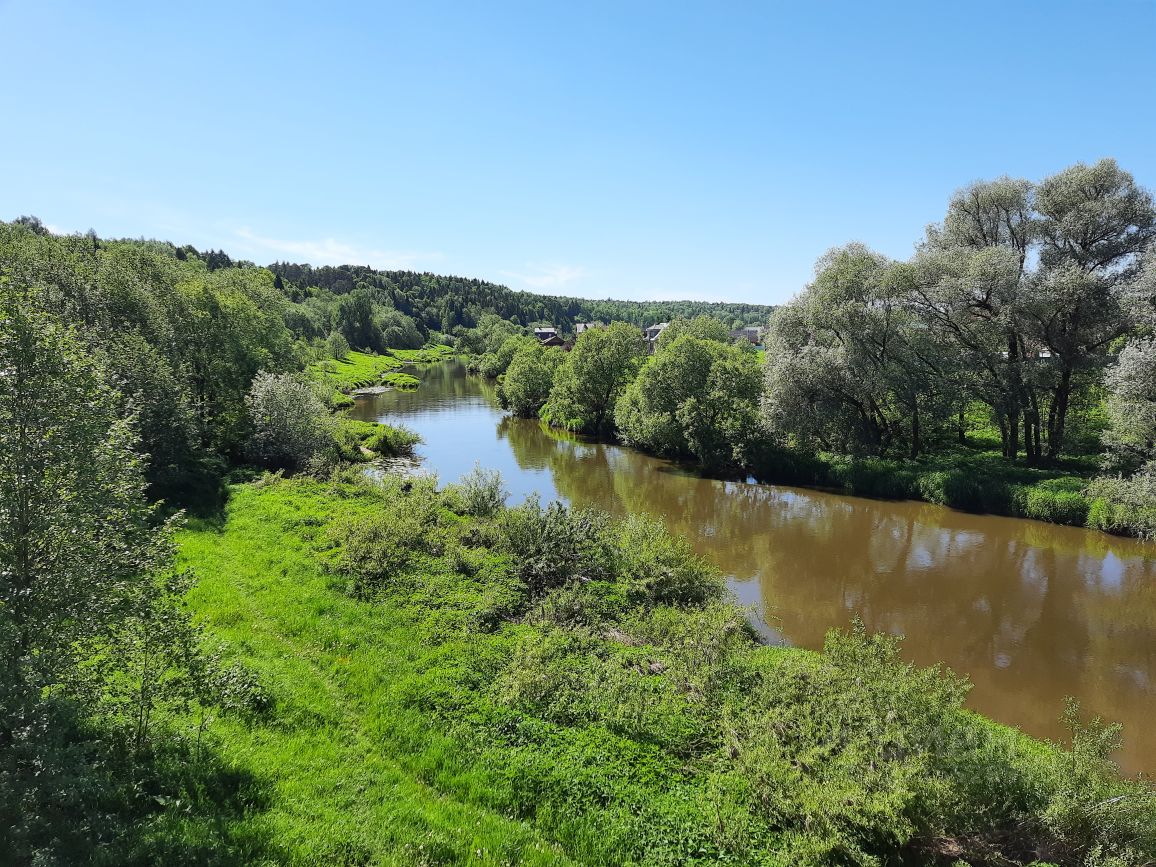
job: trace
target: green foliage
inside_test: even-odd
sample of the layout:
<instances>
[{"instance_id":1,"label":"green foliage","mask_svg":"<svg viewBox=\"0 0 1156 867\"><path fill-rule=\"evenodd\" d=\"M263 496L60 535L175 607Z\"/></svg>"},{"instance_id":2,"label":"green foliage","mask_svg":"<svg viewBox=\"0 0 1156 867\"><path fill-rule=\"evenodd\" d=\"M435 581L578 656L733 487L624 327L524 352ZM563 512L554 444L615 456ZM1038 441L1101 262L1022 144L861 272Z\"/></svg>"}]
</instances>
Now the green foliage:
<instances>
[{"instance_id":1,"label":"green foliage","mask_svg":"<svg viewBox=\"0 0 1156 867\"><path fill-rule=\"evenodd\" d=\"M608 327L584 331L577 339L573 348L556 371L549 398L541 411L542 418L551 425L573 431L582 431L596 434L609 432L613 423L614 406L622 392L633 379L645 357L645 342L639 330L623 322L614 322Z\"/></svg>"},{"instance_id":2,"label":"green foliage","mask_svg":"<svg viewBox=\"0 0 1156 867\"><path fill-rule=\"evenodd\" d=\"M479 327L484 330L489 319L510 321L518 331L535 323L550 323L567 332L575 322L619 321L641 326L706 314L727 325L764 325L772 308L766 305L688 301L657 301L647 302L582 299L512 291L506 287L475 279L402 271L379 271L363 266L313 267L303 264L275 263L270 269L286 282L316 298L339 299L360 289L370 295L379 306L388 306L414 319L419 329L454 334L462 341L458 347L461 352L478 355L497 346L481 347L467 332Z\"/></svg>"},{"instance_id":3,"label":"green foliage","mask_svg":"<svg viewBox=\"0 0 1156 867\"><path fill-rule=\"evenodd\" d=\"M332 446L335 429L327 408L310 383L294 375L261 373L255 376L247 400L251 432L246 448L248 455L256 462L267 467L294 470L302 469Z\"/></svg>"},{"instance_id":4,"label":"green foliage","mask_svg":"<svg viewBox=\"0 0 1156 867\"><path fill-rule=\"evenodd\" d=\"M37 293L0 282L0 537L0 823L0 849L8 863L58 863L92 858L142 816L132 786L155 784L150 758L172 747L163 724L205 696L195 672L206 667L199 653L198 636L180 602L189 581L172 571L171 528L145 500L145 467L131 423L122 417L124 399L109 386L109 377L75 335L43 310Z\"/></svg>"},{"instance_id":5,"label":"green foliage","mask_svg":"<svg viewBox=\"0 0 1156 867\"><path fill-rule=\"evenodd\" d=\"M465 515L483 518L491 517L503 509L509 495L499 471L487 471L477 463L471 472L462 477L457 484L446 490L447 497L455 501L456 510Z\"/></svg>"},{"instance_id":6,"label":"green foliage","mask_svg":"<svg viewBox=\"0 0 1156 867\"><path fill-rule=\"evenodd\" d=\"M750 349L686 335L666 344L643 366L636 379L625 389L615 408L614 416L622 441L663 455L695 457L710 470L738 463L757 426L758 403L761 392L761 375L754 352Z\"/></svg>"},{"instance_id":7,"label":"green foliage","mask_svg":"<svg viewBox=\"0 0 1156 867\"><path fill-rule=\"evenodd\" d=\"M731 343L730 330L725 323L714 317L703 314L690 319L684 318L674 318L658 337L657 348L661 350L682 336L689 336L701 340L707 340L727 344Z\"/></svg>"},{"instance_id":8,"label":"green foliage","mask_svg":"<svg viewBox=\"0 0 1156 867\"><path fill-rule=\"evenodd\" d=\"M410 457L421 440L420 436L407 428L374 422L352 420L347 418L341 418L338 425L338 447L344 460L356 461L366 457L362 448L376 455L384 457Z\"/></svg>"},{"instance_id":9,"label":"green foliage","mask_svg":"<svg viewBox=\"0 0 1156 867\"><path fill-rule=\"evenodd\" d=\"M328 358L338 361L344 361L350 353L351 348L349 343L340 331L333 331L326 339L326 353Z\"/></svg>"},{"instance_id":10,"label":"green foliage","mask_svg":"<svg viewBox=\"0 0 1156 867\"><path fill-rule=\"evenodd\" d=\"M409 483L411 490L404 493L402 483L392 480L380 494L380 507L370 514L342 519L332 529L332 538L339 551L336 569L351 578L353 591L360 595L370 595L383 589L400 578L406 569L421 553L439 553L445 542L444 528L446 524L441 505L431 481Z\"/></svg>"},{"instance_id":11,"label":"green foliage","mask_svg":"<svg viewBox=\"0 0 1156 867\"><path fill-rule=\"evenodd\" d=\"M522 505L503 513L501 526L504 548L514 560L517 575L526 585L531 595L539 596L552 589L562 587L579 578L604 578L611 574L609 523L605 515L587 510L572 510L558 502L553 502L543 509L537 496L532 496Z\"/></svg>"},{"instance_id":12,"label":"green foliage","mask_svg":"<svg viewBox=\"0 0 1156 867\"><path fill-rule=\"evenodd\" d=\"M628 525L540 506L498 512L495 519L454 518L455 495L388 478L381 485L296 478L236 489L223 530L203 529L182 536L186 557L204 574L194 602L219 638L267 675L275 715L229 726L221 742L223 754L246 771L278 780L262 804L225 824L229 853L256 827L275 829L283 861L331 860L336 851L379 862L412 860L414 841L459 864L480 856L520 863L819 864L935 863L945 850L966 863L1025 864L1040 856L1060 865L1140 864L1153 857L1151 787L1120 782L1101 759L1106 742L1094 735L1072 753L1028 740L962 709L966 682L936 669L919 669L902 662L895 640L858 631L830 634L823 654L759 645L742 610L714 595L657 605L645 592L626 591L633 578L682 568L647 521ZM347 594L333 586L332 573L352 578L367 562L380 566L368 593ZM510 540L540 540L542 524L556 526L565 554L547 568L543 551ZM428 516L392 538L394 555L379 521Z\"/></svg>"},{"instance_id":13,"label":"green foliage","mask_svg":"<svg viewBox=\"0 0 1156 867\"><path fill-rule=\"evenodd\" d=\"M698 557L685 539L671 536L658 520L640 515L628 517L619 527L616 542L618 548L614 566L616 580L624 585L628 598L637 601L663 605L700 605L723 596L724 585L716 569Z\"/></svg>"},{"instance_id":14,"label":"green foliage","mask_svg":"<svg viewBox=\"0 0 1156 867\"><path fill-rule=\"evenodd\" d=\"M1156 462L1149 462L1131 476L1099 477L1088 484L1087 493L1092 500L1087 522L1089 526L1109 532L1133 535L1147 539L1156 538Z\"/></svg>"},{"instance_id":15,"label":"green foliage","mask_svg":"<svg viewBox=\"0 0 1156 867\"><path fill-rule=\"evenodd\" d=\"M477 360L477 371L482 375L489 378L497 378L505 373L516 355L521 352L530 350L540 345L535 338L523 335L513 335L505 339L495 350L486 352Z\"/></svg>"},{"instance_id":16,"label":"green foliage","mask_svg":"<svg viewBox=\"0 0 1156 867\"><path fill-rule=\"evenodd\" d=\"M398 371L403 365L402 361L392 355L377 355L351 351L341 360L329 359L312 363L307 369L307 374L312 380L323 384L328 391L347 394L358 388L381 384L384 376L388 373Z\"/></svg>"},{"instance_id":17,"label":"green foliage","mask_svg":"<svg viewBox=\"0 0 1156 867\"><path fill-rule=\"evenodd\" d=\"M522 417L536 417L548 399L553 386L555 373L565 360L565 353L558 347L547 348L535 343L518 349L509 364L499 387L499 399L504 407L508 408L514 415Z\"/></svg>"}]
</instances>

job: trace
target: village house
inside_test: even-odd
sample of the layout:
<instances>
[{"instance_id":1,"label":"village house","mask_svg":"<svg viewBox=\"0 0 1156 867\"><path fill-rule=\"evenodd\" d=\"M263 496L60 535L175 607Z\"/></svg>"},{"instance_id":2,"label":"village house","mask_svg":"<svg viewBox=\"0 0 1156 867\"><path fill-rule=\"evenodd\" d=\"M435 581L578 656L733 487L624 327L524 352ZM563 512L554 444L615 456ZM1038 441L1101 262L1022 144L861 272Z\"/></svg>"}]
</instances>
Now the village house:
<instances>
[{"instance_id":1,"label":"village house","mask_svg":"<svg viewBox=\"0 0 1156 867\"><path fill-rule=\"evenodd\" d=\"M558 338L558 333L556 328L549 326L535 326L533 330L534 336L541 341L544 342L552 338Z\"/></svg>"},{"instance_id":2,"label":"village house","mask_svg":"<svg viewBox=\"0 0 1156 867\"><path fill-rule=\"evenodd\" d=\"M735 340L745 340L757 346L762 344L765 333L765 328L757 326L748 326L735 329L730 332L730 337Z\"/></svg>"},{"instance_id":3,"label":"village house","mask_svg":"<svg viewBox=\"0 0 1156 867\"><path fill-rule=\"evenodd\" d=\"M656 323L642 330L648 345L648 353L654 354L656 347L656 342L663 331L669 326L669 322Z\"/></svg>"},{"instance_id":4,"label":"village house","mask_svg":"<svg viewBox=\"0 0 1156 867\"><path fill-rule=\"evenodd\" d=\"M579 322L575 324L575 334L579 335L588 330L606 327L605 323L598 321L592 322Z\"/></svg>"}]
</instances>

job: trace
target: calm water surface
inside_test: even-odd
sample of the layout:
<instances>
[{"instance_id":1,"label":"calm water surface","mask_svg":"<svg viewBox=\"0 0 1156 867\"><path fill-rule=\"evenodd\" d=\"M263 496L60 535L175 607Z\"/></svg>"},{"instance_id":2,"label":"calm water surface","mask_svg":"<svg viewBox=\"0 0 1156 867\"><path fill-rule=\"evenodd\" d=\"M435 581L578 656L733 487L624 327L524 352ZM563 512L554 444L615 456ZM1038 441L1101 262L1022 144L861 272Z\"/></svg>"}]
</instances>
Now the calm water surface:
<instances>
[{"instance_id":1,"label":"calm water surface","mask_svg":"<svg viewBox=\"0 0 1156 867\"><path fill-rule=\"evenodd\" d=\"M1156 547L1078 529L1016 519L971 515L916 502L882 502L785 487L705 480L666 462L626 448L582 442L553 435L535 421L507 418L498 407L491 386L453 362L414 370L423 381L419 390L362 397L352 411L356 417L406 424L425 439L419 450L425 466L448 482L470 471L475 463L500 470L516 502L533 493L619 514L644 512L661 518L727 574L736 596L762 610L762 628L771 640L811 648L821 647L825 631L858 617L871 629L904 635L904 655L920 664L945 663L975 683L969 702L974 709L1040 737L1062 738L1059 722L1065 696L1076 696L1087 710L1125 724L1125 748L1118 758L1126 771L1156 773Z\"/></svg>"}]
</instances>

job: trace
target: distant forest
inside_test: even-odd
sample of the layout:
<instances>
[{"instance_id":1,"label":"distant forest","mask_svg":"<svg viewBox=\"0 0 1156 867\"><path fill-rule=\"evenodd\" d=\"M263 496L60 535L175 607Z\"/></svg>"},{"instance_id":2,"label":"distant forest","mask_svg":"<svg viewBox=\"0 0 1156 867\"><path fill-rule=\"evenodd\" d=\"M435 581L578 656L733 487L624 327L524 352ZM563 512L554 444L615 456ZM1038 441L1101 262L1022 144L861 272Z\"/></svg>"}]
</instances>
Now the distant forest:
<instances>
[{"instance_id":1,"label":"distant forest","mask_svg":"<svg viewBox=\"0 0 1156 867\"><path fill-rule=\"evenodd\" d=\"M565 332L572 332L575 321L624 321L644 327L662 321L708 314L733 328L750 325L765 325L774 307L756 304L691 301L655 301L593 300L516 291L502 285L476 279L403 271L381 271L362 266L315 267L288 263L275 263L269 268L287 287L293 301L303 301L312 287L341 297L359 290L372 296L371 301L389 306L414 319L420 329L449 334L457 327L474 328L484 313L493 313L523 325L548 322ZM202 255L212 267L219 260L224 267L232 263L215 251Z\"/></svg>"}]
</instances>

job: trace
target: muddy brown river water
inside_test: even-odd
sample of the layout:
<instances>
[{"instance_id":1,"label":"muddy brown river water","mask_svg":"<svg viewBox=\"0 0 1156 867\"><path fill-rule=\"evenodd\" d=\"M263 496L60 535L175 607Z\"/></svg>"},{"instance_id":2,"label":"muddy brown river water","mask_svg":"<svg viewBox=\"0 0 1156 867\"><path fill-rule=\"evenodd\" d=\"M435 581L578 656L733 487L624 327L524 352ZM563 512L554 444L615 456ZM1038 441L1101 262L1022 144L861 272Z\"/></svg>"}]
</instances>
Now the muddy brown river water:
<instances>
[{"instance_id":1,"label":"muddy brown river water","mask_svg":"<svg viewBox=\"0 0 1156 867\"><path fill-rule=\"evenodd\" d=\"M504 417L490 385L454 362L413 369L422 380L421 388L360 397L352 411L355 417L404 424L421 434L423 466L452 482L478 464L501 471L514 503L533 493L619 514L642 512L658 516L723 570L740 601L758 607L762 630L771 641L820 648L825 632L859 617L868 628L903 635L904 656L921 665L943 662L975 683L969 701L973 709L1039 737L1062 738L1060 719L1066 696L1075 696L1087 711L1125 724L1125 746L1117 758L1126 772L1156 773L1156 546L1082 530L1011 518L971 515L923 503L877 501L794 488L703 479L670 463L630 449L557 436L533 421Z\"/></svg>"}]
</instances>

